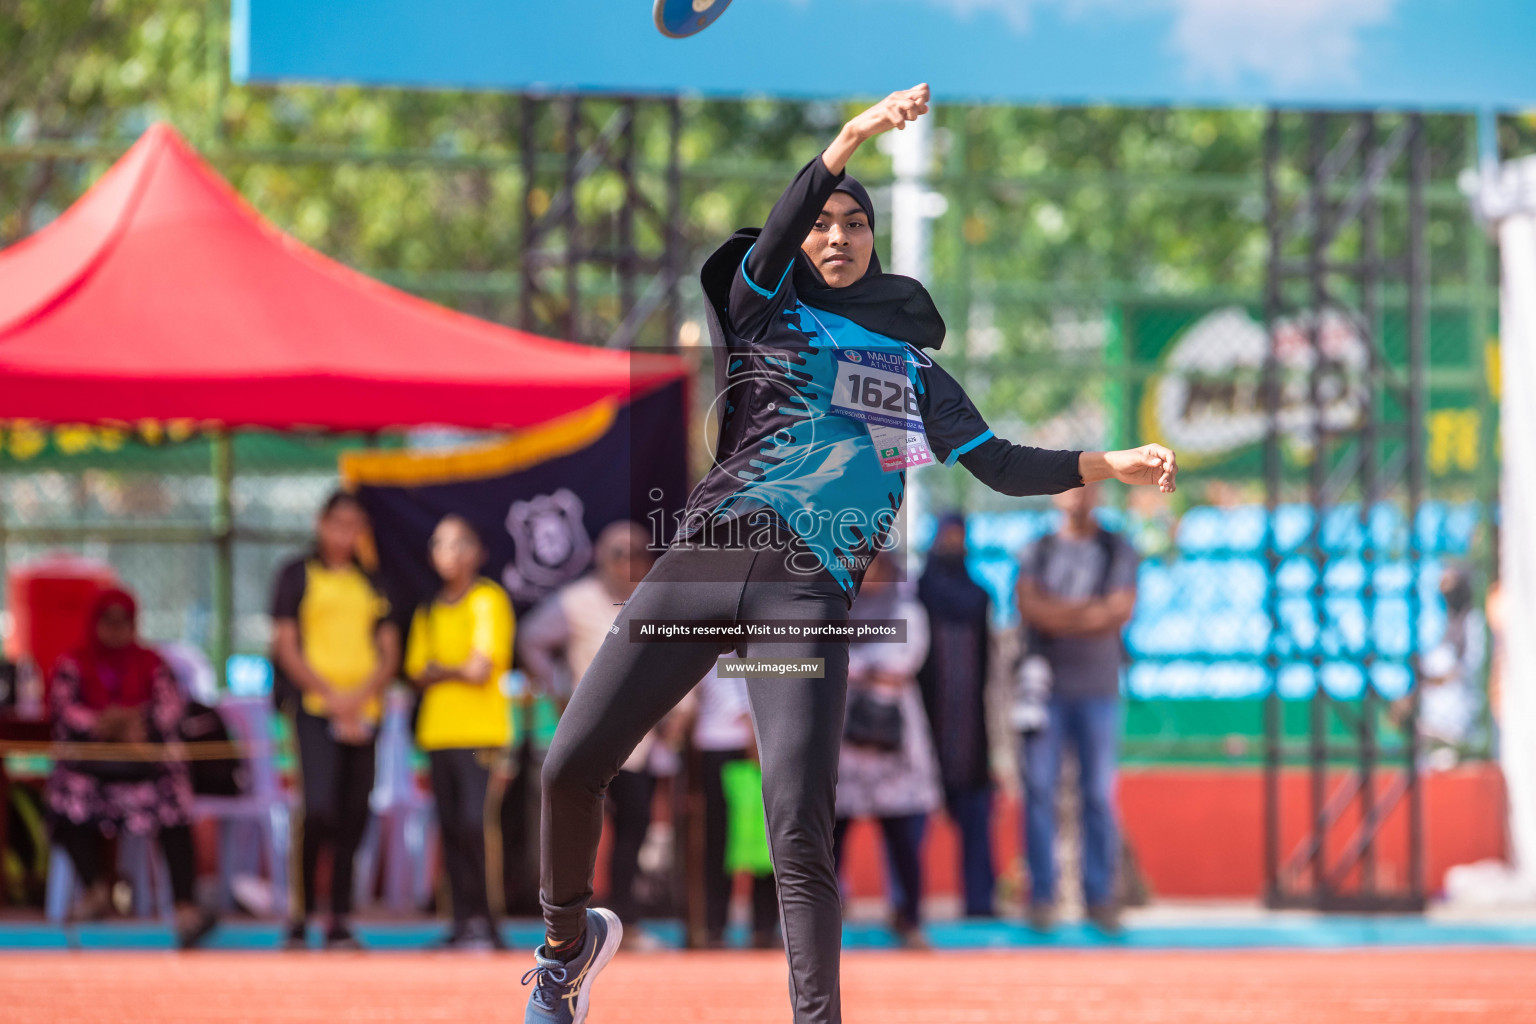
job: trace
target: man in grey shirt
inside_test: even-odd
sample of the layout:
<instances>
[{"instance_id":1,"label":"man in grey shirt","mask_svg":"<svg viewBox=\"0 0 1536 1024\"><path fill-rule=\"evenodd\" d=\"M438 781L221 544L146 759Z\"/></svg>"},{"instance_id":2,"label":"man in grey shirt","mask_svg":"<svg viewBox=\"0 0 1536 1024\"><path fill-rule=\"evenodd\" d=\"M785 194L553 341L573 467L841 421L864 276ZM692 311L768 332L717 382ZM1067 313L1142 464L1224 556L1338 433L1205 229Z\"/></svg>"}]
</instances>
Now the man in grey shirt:
<instances>
[{"instance_id":1,"label":"man in grey shirt","mask_svg":"<svg viewBox=\"0 0 1536 1024\"><path fill-rule=\"evenodd\" d=\"M1125 539L1102 528L1093 515L1099 486L1092 484L1056 495L1053 500L1063 518L1058 530L1030 544L1021 555L1017 592L1018 609L1028 635L1029 656L1042 655L1050 671L1050 693L1041 727L1023 734L1021 744L1025 797L1026 854L1031 878L1030 922L1042 930L1054 923L1057 873L1055 856L1057 787L1064 748L1069 744L1076 750L1083 822L1083 889L1090 919L1108 931L1120 927L1114 893L1119 841L1113 797L1120 725L1120 673L1124 657L1121 632L1134 613L1138 555Z\"/></svg>"}]
</instances>

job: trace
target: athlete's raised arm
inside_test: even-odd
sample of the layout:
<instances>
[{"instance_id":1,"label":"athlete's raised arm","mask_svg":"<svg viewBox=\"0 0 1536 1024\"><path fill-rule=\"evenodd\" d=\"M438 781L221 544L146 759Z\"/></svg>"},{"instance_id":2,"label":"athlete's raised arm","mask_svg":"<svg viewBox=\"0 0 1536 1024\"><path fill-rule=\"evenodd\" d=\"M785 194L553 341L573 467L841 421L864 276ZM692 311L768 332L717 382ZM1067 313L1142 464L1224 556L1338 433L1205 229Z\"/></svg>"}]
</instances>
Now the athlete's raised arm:
<instances>
[{"instance_id":1,"label":"athlete's raised arm","mask_svg":"<svg viewBox=\"0 0 1536 1024\"><path fill-rule=\"evenodd\" d=\"M810 161L789 185L776 203L764 224L761 234L746 261L745 270L753 284L764 291L773 292L789 269L807 236L823 213L825 204L841 181L848 161L864 142L893 128L900 128L928 111L928 85L923 84L890 95L847 122L833 141L819 157Z\"/></svg>"}]
</instances>

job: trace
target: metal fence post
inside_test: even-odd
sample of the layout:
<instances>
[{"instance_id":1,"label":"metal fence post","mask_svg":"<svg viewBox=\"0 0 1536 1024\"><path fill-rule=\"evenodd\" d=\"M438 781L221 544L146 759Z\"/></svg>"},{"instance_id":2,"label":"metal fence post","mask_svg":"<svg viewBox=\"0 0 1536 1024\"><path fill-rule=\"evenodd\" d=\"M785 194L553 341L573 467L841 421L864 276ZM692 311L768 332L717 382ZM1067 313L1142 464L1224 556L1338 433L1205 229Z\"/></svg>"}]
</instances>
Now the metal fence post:
<instances>
[{"instance_id":1,"label":"metal fence post","mask_svg":"<svg viewBox=\"0 0 1536 1024\"><path fill-rule=\"evenodd\" d=\"M227 689L227 662L233 650L234 618L234 523L233 500L234 462L231 436L228 431L220 430L213 439L211 447L211 472L216 487L211 528L214 547L213 586L214 622L211 648L216 675L221 686Z\"/></svg>"}]
</instances>

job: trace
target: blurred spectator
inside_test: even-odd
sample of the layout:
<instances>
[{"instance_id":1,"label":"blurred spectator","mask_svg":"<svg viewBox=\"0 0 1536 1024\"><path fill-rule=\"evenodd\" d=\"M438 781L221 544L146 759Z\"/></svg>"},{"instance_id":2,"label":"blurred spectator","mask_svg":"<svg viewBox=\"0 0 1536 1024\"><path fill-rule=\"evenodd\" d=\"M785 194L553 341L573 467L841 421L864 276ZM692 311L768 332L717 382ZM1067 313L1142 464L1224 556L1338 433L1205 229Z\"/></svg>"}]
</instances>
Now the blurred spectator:
<instances>
[{"instance_id":1,"label":"blurred spectator","mask_svg":"<svg viewBox=\"0 0 1536 1024\"><path fill-rule=\"evenodd\" d=\"M99 859L104 835L157 835L170 874L179 944L186 949L198 943L216 924L212 912L197 905L195 898L195 859L190 822L193 794L187 762L177 760L59 760L48 781L47 795L55 842L69 854L84 893L77 914L87 920L105 916L111 906ZM58 658L48 696L56 740L63 742L143 744L175 741L186 705L162 657L140 643L136 631L137 605L125 590L102 590L91 609L87 638L75 651Z\"/></svg>"},{"instance_id":2,"label":"blurred spectator","mask_svg":"<svg viewBox=\"0 0 1536 1024\"><path fill-rule=\"evenodd\" d=\"M1016 714L1014 722L1022 728L1026 855L1031 878L1029 921L1041 931L1052 927L1055 920L1057 873L1056 854L1058 786L1064 749L1069 743L1076 751L1083 823L1083 895L1090 920L1109 931L1119 929L1119 910L1114 893L1119 845L1114 796L1120 722L1119 692L1124 653L1121 632L1134 613L1138 557L1130 543L1099 525L1093 514L1100 489L1092 484L1055 495L1053 501L1063 517L1058 530L1030 544L1022 554L1017 589L1018 610L1029 636L1020 689L1039 685L1045 692L1041 718Z\"/></svg>"},{"instance_id":3,"label":"blurred spectator","mask_svg":"<svg viewBox=\"0 0 1536 1024\"><path fill-rule=\"evenodd\" d=\"M922 892L921 849L928 814L937 809L941 799L938 768L916 675L929 650L929 624L923 606L895 583L895 559L898 555L880 554L871 565L850 614L850 622L899 619L907 622L905 643L877 642L851 643L849 650L847 720L839 761L834 839L835 856L840 869L848 827L854 819L875 818L881 823L892 880L893 925L904 946L920 949L925 943L919 928Z\"/></svg>"},{"instance_id":4,"label":"blurred spectator","mask_svg":"<svg viewBox=\"0 0 1536 1024\"><path fill-rule=\"evenodd\" d=\"M1465 567L1453 566L1443 570L1439 588L1446 607L1446 626L1440 642L1421 657L1418 671L1419 693L1418 731L1423 742L1422 751L1428 767L1444 770L1457 765L1462 748L1475 740L1482 708L1481 675L1486 657L1486 625L1482 613L1474 606L1470 572ZM1409 711L1408 698L1398 702L1394 710L1400 721Z\"/></svg>"},{"instance_id":5,"label":"blurred spectator","mask_svg":"<svg viewBox=\"0 0 1536 1024\"><path fill-rule=\"evenodd\" d=\"M556 591L530 613L524 625L519 650L534 684L565 702L595 656L622 606L654 562L645 529L638 523L620 521L608 525L594 543L594 570ZM651 823L651 810L658 777L674 774L677 766L675 751L687 710L680 708L644 737L609 786L605 802L613 826L609 879L609 906L627 926L637 919L636 887L641 852ZM627 929L625 942L638 941L639 932Z\"/></svg>"},{"instance_id":6,"label":"blurred spectator","mask_svg":"<svg viewBox=\"0 0 1536 1024\"><path fill-rule=\"evenodd\" d=\"M647 547L648 538L641 524L622 521L609 524L599 535L593 549L594 569L548 596L529 613L520 631L518 653L532 681L544 692L564 703L595 655L620 609L654 560Z\"/></svg>"},{"instance_id":7,"label":"blurred spectator","mask_svg":"<svg viewBox=\"0 0 1536 1024\"><path fill-rule=\"evenodd\" d=\"M360 948L349 924L353 887L354 857L369 820L369 799L375 779L375 736L381 712L381 694L399 665L399 629L388 621L389 604L378 580L362 568L356 553L369 523L356 496L339 492L327 499L316 521L316 544L311 552L286 564L277 575L272 603L274 692L293 719L303 804L297 848L301 851L300 896L284 943L291 949L307 946L307 917L316 911L316 879L322 849L331 853L330 893L331 917L324 939L327 949Z\"/></svg>"},{"instance_id":8,"label":"blurred spectator","mask_svg":"<svg viewBox=\"0 0 1536 1024\"><path fill-rule=\"evenodd\" d=\"M757 757L745 678L720 678L712 667L698 686L697 714L692 733L694 746L701 752L704 802L704 878L706 941L709 947L722 947L728 921L733 878L726 865L729 812L723 778L728 764ZM776 886L772 873L752 876L753 946L766 949L777 944L778 909Z\"/></svg>"},{"instance_id":9,"label":"blurred spectator","mask_svg":"<svg viewBox=\"0 0 1536 1024\"><path fill-rule=\"evenodd\" d=\"M441 945L445 948L504 948L494 922L487 894L486 806L492 768L505 757L512 740L511 705L501 681L510 666L515 620L510 600L502 588L479 574L487 555L481 538L464 518L451 514L440 521L430 539L431 560L444 584L434 600L415 611L408 638L405 674L423 692L416 725L417 743L428 756L452 904L452 929Z\"/></svg>"},{"instance_id":10,"label":"blurred spectator","mask_svg":"<svg viewBox=\"0 0 1536 1024\"><path fill-rule=\"evenodd\" d=\"M918 678L936 747L946 809L961 835L964 906L967 917L987 917L993 914L994 867L991 844L993 790L986 725L985 683L988 677L990 638L990 600L986 591L972 578L967 568L966 521L961 513L942 516L916 591L929 619L931 646Z\"/></svg>"}]
</instances>

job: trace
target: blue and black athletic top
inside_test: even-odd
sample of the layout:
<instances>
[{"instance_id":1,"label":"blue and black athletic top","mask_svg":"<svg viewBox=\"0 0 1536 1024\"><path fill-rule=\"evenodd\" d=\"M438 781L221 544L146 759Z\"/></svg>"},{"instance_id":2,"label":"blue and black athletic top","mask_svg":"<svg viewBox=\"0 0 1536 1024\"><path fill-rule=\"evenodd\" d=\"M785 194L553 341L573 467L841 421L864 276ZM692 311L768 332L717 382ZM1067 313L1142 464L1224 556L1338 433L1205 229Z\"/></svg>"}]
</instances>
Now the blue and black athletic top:
<instances>
[{"instance_id":1,"label":"blue and black athletic top","mask_svg":"<svg viewBox=\"0 0 1536 1024\"><path fill-rule=\"evenodd\" d=\"M804 167L777 202L761 232L741 231L706 261L702 275L716 355L718 437L714 465L690 496L680 537L688 537L710 518L735 518L757 509L771 509L809 548L851 602L873 555L880 549L905 496L905 472L884 472L864 423L829 411L838 373L838 348L898 353L905 363L934 459L948 465L959 462L989 487L1009 495L1052 494L1080 485L1078 452L1045 450L1012 444L995 436L960 385L928 356L942 344L943 327L925 290L915 280L880 274L877 290L866 286L879 263L843 296L831 297L799 249L844 175L830 173L819 155ZM822 309L803 301L801 291L827 297ZM937 324L937 329L914 329L912 323Z\"/></svg>"}]
</instances>

